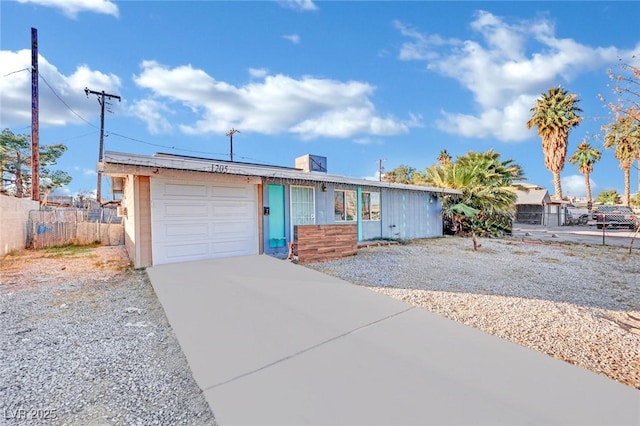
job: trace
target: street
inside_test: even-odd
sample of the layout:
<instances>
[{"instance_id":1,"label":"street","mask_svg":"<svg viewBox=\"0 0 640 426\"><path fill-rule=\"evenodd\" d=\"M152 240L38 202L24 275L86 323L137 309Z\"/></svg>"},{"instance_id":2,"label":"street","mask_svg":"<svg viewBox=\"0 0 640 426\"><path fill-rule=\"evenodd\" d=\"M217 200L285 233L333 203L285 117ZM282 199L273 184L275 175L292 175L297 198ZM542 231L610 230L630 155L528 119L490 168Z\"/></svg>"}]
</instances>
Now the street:
<instances>
[{"instance_id":1,"label":"street","mask_svg":"<svg viewBox=\"0 0 640 426\"><path fill-rule=\"evenodd\" d=\"M628 229L606 228L602 229L598 229L594 226L585 225L563 226L548 226L514 223L512 230L512 234L514 238L528 240L541 240L551 242L555 241L560 242L571 242L595 245L602 245L613 246L624 247L628 248L635 233L636 232ZM633 245L633 249L640 250L640 235L637 235Z\"/></svg>"}]
</instances>

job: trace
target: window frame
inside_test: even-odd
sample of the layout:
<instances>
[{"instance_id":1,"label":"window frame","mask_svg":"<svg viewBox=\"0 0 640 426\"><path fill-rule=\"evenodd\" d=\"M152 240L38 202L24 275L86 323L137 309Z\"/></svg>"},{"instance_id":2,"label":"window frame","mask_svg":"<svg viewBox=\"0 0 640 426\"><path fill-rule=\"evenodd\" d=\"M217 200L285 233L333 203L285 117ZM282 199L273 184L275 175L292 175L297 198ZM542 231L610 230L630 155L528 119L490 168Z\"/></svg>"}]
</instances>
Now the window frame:
<instances>
[{"instance_id":1,"label":"window frame","mask_svg":"<svg viewBox=\"0 0 640 426\"><path fill-rule=\"evenodd\" d=\"M362 204L361 219L364 221L372 221L379 222L381 219L381 195L379 191L362 191L361 196L361 206ZM372 207L375 205L372 201L372 194L377 195L377 218L373 218L374 214ZM368 211L368 217L365 217L365 206L367 205L365 202L365 194L369 196Z\"/></svg>"},{"instance_id":2,"label":"window frame","mask_svg":"<svg viewBox=\"0 0 640 426\"><path fill-rule=\"evenodd\" d=\"M348 223L353 222L357 222L358 218L357 205L358 200L357 197L357 193L355 190L345 189L334 189L334 222L344 222ZM337 200L338 193L342 193L342 218L337 217L338 212L336 200ZM353 206L354 210L351 215L352 219L349 219L349 211L347 199L347 194L352 195L353 199Z\"/></svg>"}]
</instances>

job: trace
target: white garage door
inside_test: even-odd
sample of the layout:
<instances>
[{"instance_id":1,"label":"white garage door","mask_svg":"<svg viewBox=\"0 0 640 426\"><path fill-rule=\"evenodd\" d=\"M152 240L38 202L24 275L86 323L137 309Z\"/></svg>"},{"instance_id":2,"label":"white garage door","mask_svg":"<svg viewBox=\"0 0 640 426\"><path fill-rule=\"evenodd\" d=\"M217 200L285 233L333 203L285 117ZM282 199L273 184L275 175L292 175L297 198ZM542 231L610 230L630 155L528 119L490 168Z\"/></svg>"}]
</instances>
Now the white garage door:
<instances>
[{"instance_id":1,"label":"white garage door","mask_svg":"<svg viewBox=\"0 0 640 426\"><path fill-rule=\"evenodd\" d=\"M153 264L160 264L254 254L258 254L258 233L256 187L252 184L226 183L198 183L187 181L156 179L151 178L152 252Z\"/></svg>"}]
</instances>

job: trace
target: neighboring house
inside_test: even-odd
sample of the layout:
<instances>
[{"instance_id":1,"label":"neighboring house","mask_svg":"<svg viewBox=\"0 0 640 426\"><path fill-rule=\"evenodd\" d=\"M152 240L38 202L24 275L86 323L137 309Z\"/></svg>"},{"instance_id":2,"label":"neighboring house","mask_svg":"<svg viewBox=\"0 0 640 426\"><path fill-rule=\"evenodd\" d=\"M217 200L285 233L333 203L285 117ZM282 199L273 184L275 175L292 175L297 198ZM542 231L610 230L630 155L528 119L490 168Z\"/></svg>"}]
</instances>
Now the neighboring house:
<instances>
[{"instance_id":1,"label":"neighboring house","mask_svg":"<svg viewBox=\"0 0 640 426\"><path fill-rule=\"evenodd\" d=\"M546 189L534 188L535 189L523 190L515 190L517 197L515 204L516 208L516 213L515 222L540 225L544 224L544 220L545 206L552 201L547 190Z\"/></svg>"},{"instance_id":2,"label":"neighboring house","mask_svg":"<svg viewBox=\"0 0 640 426\"><path fill-rule=\"evenodd\" d=\"M517 197L515 204L516 210L515 222L520 223L535 224L549 226L563 225L566 220L566 210L570 202L562 200L555 200L551 198L547 190L538 186L532 185L522 190L515 190Z\"/></svg>"},{"instance_id":3,"label":"neighboring house","mask_svg":"<svg viewBox=\"0 0 640 426\"><path fill-rule=\"evenodd\" d=\"M104 174L112 177L112 186L121 196L120 213L124 218L126 248L136 268L158 264L252 254L286 254L293 235L294 226L306 224L356 224L358 241L383 238L400 239L426 238L442 236L441 200L443 194L461 194L455 190L356 179L312 171L326 169L325 157L305 156L296 160L296 168L224 161L159 153L151 155L106 152L101 167Z\"/></svg>"}]
</instances>

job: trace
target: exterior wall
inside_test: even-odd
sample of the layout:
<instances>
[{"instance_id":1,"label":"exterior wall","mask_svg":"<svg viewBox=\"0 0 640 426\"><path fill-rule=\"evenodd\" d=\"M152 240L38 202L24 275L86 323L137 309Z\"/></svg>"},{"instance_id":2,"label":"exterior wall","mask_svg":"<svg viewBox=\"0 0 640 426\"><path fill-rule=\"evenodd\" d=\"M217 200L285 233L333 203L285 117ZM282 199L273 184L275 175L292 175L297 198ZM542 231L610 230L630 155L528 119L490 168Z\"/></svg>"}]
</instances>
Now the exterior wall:
<instances>
[{"instance_id":1,"label":"exterior wall","mask_svg":"<svg viewBox=\"0 0 640 426\"><path fill-rule=\"evenodd\" d=\"M127 209L127 213L123 219L123 223L125 232L125 246L130 259L136 268L140 268L147 267L152 265L151 255L150 198L149 176L140 176L128 175L125 182L121 205Z\"/></svg>"},{"instance_id":2,"label":"exterior wall","mask_svg":"<svg viewBox=\"0 0 640 426\"><path fill-rule=\"evenodd\" d=\"M442 235L441 199L433 194L422 192L406 191L394 189L383 189L381 197L382 237L393 239L412 239L438 237Z\"/></svg>"},{"instance_id":3,"label":"exterior wall","mask_svg":"<svg viewBox=\"0 0 640 426\"><path fill-rule=\"evenodd\" d=\"M383 233L382 230L382 226L383 220L379 220L377 221L362 221L361 228L362 226L362 240L371 240L378 239L382 238Z\"/></svg>"},{"instance_id":4,"label":"exterior wall","mask_svg":"<svg viewBox=\"0 0 640 426\"><path fill-rule=\"evenodd\" d=\"M297 225L294 232L295 252L299 262L306 263L331 260L353 255L357 254L357 224L335 224L333 225Z\"/></svg>"},{"instance_id":5,"label":"exterior wall","mask_svg":"<svg viewBox=\"0 0 640 426\"><path fill-rule=\"evenodd\" d=\"M0 256L4 256L14 250L18 250L26 248L27 238L27 223L30 210L39 210L39 202L24 198L18 198L4 195L0 195Z\"/></svg>"},{"instance_id":6,"label":"exterior wall","mask_svg":"<svg viewBox=\"0 0 640 426\"><path fill-rule=\"evenodd\" d=\"M548 226L559 226L565 224L566 216L566 209L564 205L552 204L545 205L545 210L544 221L543 225Z\"/></svg>"},{"instance_id":7,"label":"exterior wall","mask_svg":"<svg viewBox=\"0 0 640 426\"><path fill-rule=\"evenodd\" d=\"M137 180L136 202L138 206L137 212L139 215L136 219L138 223L138 228L137 238L139 242L137 245L138 252L137 257L140 267L147 267L153 265L152 258L151 207L150 184L150 178L146 176L140 176Z\"/></svg>"},{"instance_id":8,"label":"exterior wall","mask_svg":"<svg viewBox=\"0 0 640 426\"><path fill-rule=\"evenodd\" d=\"M138 266L135 261L135 245L136 241L135 234L135 214L136 210L134 190L134 182L136 178L132 175L128 175L125 179L124 184L121 202L121 206L126 209L126 214L122 219L122 223L124 227L124 244L130 260L131 260L136 268Z\"/></svg>"},{"instance_id":9,"label":"exterior wall","mask_svg":"<svg viewBox=\"0 0 640 426\"><path fill-rule=\"evenodd\" d=\"M359 187L352 185L348 185L313 183L301 183L293 186L308 186L314 188L315 208L315 225L356 225L356 233L358 241L386 238L393 239L409 239L439 237L443 235L443 229L441 213L441 198L427 192L373 187ZM380 192L381 214L381 220L362 220L360 205L358 209L358 221L334 221L334 194L335 190L349 190L356 191L358 195L362 192ZM286 243L276 248L270 240L269 219L266 214L262 222L264 235L264 242L262 246L265 253L277 255L286 255L288 251L288 242L294 241L291 223L291 208L290 197L292 184L279 182L274 184L284 186L285 230L285 237ZM268 189L269 183L265 182L263 192L263 206L270 207L269 193Z\"/></svg>"}]
</instances>

